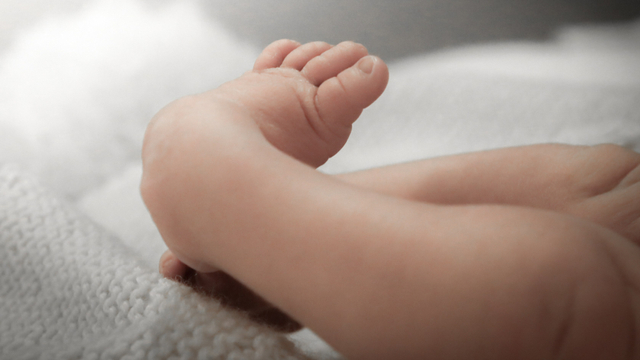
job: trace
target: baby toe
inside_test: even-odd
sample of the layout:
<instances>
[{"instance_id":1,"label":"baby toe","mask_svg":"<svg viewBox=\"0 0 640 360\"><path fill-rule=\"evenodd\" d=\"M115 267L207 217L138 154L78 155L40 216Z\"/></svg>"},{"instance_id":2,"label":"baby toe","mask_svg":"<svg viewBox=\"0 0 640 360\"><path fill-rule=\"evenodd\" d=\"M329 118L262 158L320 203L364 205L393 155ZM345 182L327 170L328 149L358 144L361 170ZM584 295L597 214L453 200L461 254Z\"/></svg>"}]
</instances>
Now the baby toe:
<instances>
[{"instance_id":1,"label":"baby toe","mask_svg":"<svg viewBox=\"0 0 640 360\"><path fill-rule=\"evenodd\" d=\"M325 81L336 76L343 71L355 64L359 60L368 54L367 50L363 45L348 41L349 42L343 42L315 57L309 60L301 71L302 75L311 83L316 86L320 85Z\"/></svg>"},{"instance_id":2,"label":"baby toe","mask_svg":"<svg viewBox=\"0 0 640 360\"><path fill-rule=\"evenodd\" d=\"M325 42L318 41L305 44L297 48L287 55L287 56L282 63L281 67L285 67L294 69L299 71L302 70L307 63L314 58L333 48L333 46Z\"/></svg>"},{"instance_id":3,"label":"baby toe","mask_svg":"<svg viewBox=\"0 0 640 360\"><path fill-rule=\"evenodd\" d=\"M274 42L267 46L258 57L254 65L253 70L258 71L279 67L283 62L284 59L293 51L302 45L294 40L283 39Z\"/></svg>"},{"instance_id":4,"label":"baby toe","mask_svg":"<svg viewBox=\"0 0 640 360\"><path fill-rule=\"evenodd\" d=\"M320 124L316 125L316 129L325 129L325 139L333 139L337 152L345 142L350 132L352 123L359 117L363 109L370 105L383 93L388 81L388 68L382 60L374 56L365 56L353 66L341 72L336 76L323 82L318 89L315 101Z\"/></svg>"},{"instance_id":5,"label":"baby toe","mask_svg":"<svg viewBox=\"0 0 640 360\"><path fill-rule=\"evenodd\" d=\"M159 270L160 274L169 279L176 280L183 280L188 272L189 268L183 263L168 249L161 257L159 263Z\"/></svg>"}]
</instances>

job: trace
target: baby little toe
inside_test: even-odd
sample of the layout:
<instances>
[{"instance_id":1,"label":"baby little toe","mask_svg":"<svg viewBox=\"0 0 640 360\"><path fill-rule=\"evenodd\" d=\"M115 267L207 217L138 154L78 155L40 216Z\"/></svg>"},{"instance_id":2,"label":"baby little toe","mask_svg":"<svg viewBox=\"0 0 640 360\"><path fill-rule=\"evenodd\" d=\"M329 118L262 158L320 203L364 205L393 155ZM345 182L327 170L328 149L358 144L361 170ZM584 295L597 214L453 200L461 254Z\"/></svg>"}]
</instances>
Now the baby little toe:
<instances>
[{"instance_id":1,"label":"baby little toe","mask_svg":"<svg viewBox=\"0 0 640 360\"><path fill-rule=\"evenodd\" d=\"M292 40L283 39L274 42L267 46L258 57L254 65L253 70L258 71L279 67L283 62L284 59L293 51L300 46L300 43Z\"/></svg>"}]
</instances>

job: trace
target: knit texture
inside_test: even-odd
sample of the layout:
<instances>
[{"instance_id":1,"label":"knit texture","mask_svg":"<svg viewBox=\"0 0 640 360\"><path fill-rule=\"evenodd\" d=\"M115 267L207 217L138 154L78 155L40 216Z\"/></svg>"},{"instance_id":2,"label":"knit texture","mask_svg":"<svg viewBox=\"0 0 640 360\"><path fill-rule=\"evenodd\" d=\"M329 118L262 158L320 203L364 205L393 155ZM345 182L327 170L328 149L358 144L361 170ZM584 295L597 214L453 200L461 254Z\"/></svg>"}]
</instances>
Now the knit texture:
<instances>
[{"instance_id":1,"label":"knit texture","mask_svg":"<svg viewBox=\"0 0 640 360\"><path fill-rule=\"evenodd\" d=\"M217 303L202 297L183 285L163 279L157 273L139 266L120 241L75 211L73 207L54 198L33 181L9 166L0 166L0 252L3 256L0 267L0 356L4 359L305 359L286 338L246 319L243 314L223 308Z\"/></svg>"}]
</instances>

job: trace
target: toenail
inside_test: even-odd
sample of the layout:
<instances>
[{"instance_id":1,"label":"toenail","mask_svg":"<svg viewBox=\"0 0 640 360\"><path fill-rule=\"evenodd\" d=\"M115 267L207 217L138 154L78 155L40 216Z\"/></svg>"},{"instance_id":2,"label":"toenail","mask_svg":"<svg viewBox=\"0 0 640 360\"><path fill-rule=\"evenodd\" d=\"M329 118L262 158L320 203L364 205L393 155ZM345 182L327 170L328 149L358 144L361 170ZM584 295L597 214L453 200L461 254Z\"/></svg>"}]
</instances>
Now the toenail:
<instances>
[{"instance_id":1,"label":"toenail","mask_svg":"<svg viewBox=\"0 0 640 360\"><path fill-rule=\"evenodd\" d=\"M365 56L365 57L361 59L358 63L358 68L362 71L367 74L369 74L372 72L375 62L375 58L372 56Z\"/></svg>"}]
</instances>

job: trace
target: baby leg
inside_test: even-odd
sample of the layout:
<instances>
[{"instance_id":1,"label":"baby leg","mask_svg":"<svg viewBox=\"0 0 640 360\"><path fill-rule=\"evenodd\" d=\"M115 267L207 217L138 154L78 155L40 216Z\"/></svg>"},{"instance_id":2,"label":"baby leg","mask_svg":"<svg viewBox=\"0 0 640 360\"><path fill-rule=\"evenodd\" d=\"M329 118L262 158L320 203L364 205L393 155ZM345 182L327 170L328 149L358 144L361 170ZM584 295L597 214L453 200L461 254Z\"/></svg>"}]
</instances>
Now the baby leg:
<instances>
[{"instance_id":1,"label":"baby leg","mask_svg":"<svg viewBox=\"0 0 640 360\"><path fill-rule=\"evenodd\" d=\"M593 147L550 144L497 150L432 159L339 175L337 177L356 186L397 197L423 202L442 204L499 204L523 206L556 211L583 218L608 228L636 243L640 242L640 154L617 146L607 145ZM232 278L215 275L208 285L200 284L200 288L207 288L212 295L222 295L230 303L246 304L256 320L279 320L269 324L281 330L295 330L298 323L285 317L259 317L260 312L265 310L265 302L254 294L226 291L229 287L240 286ZM177 268L170 265L180 262L169 251L165 256L167 263L160 271L167 277L186 276L187 268L183 265Z\"/></svg>"},{"instance_id":2,"label":"baby leg","mask_svg":"<svg viewBox=\"0 0 640 360\"><path fill-rule=\"evenodd\" d=\"M555 211L573 215L602 225L640 244L640 154L615 145L585 146L575 146L555 144L545 144L487 151L425 160L339 175L339 178L352 184L378 192L417 201L439 204L498 204L522 206Z\"/></svg>"}]
</instances>

